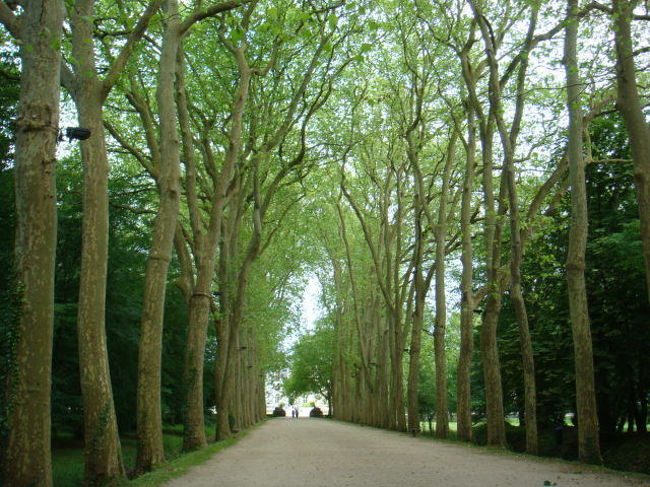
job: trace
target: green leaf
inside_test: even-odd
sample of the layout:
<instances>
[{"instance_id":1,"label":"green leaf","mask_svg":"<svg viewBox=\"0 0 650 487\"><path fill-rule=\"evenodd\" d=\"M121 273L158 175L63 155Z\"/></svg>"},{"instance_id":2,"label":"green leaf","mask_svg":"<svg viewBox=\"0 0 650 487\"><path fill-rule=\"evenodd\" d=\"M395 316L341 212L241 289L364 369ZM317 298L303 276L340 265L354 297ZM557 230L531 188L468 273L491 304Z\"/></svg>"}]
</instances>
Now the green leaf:
<instances>
[{"instance_id":1,"label":"green leaf","mask_svg":"<svg viewBox=\"0 0 650 487\"><path fill-rule=\"evenodd\" d=\"M240 40L244 39L245 35L245 34L244 30L238 27L231 32L231 40L235 42L239 42Z\"/></svg>"},{"instance_id":2,"label":"green leaf","mask_svg":"<svg viewBox=\"0 0 650 487\"><path fill-rule=\"evenodd\" d=\"M338 17L334 14L330 14L328 17L328 22L330 29L335 30L338 24Z\"/></svg>"}]
</instances>

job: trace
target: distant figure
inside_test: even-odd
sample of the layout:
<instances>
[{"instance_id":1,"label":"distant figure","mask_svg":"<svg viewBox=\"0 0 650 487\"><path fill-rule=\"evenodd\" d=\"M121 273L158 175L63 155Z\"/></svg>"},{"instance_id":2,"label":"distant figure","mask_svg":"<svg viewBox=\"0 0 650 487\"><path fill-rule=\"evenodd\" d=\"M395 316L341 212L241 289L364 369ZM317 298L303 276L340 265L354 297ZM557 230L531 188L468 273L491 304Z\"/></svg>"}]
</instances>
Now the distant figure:
<instances>
[{"instance_id":1,"label":"distant figure","mask_svg":"<svg viewBox=\"0 0 650 487\"><path fill-rule=\"evenodd\" d=\"M294 405L292 411L292 417L297 418L299 418L299 407L296 405Z\"/></svg>"}]
</instances>

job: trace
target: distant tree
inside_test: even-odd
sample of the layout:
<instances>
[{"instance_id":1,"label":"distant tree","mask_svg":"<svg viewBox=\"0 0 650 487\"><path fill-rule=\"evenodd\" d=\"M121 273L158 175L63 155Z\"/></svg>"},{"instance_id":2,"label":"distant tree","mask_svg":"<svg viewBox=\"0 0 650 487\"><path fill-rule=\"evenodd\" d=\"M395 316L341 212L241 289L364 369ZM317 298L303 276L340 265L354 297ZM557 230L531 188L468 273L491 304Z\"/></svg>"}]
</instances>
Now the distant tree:
<instances>
[{"instance_id":1,"label":"distant tree","mask_svg":"<svg viewBox=\"0 0 650 487\"><path fill-rule=\"evenodd\" d=\"M335 331L325 318L318 323L314 331L301 336L298 342L294 345L291 357L291 374L284 384L284 390L288 397L294 397L312 393L322 394L331 408L333 380L333 369L335 338Z\"/></svg>"}]
</instances>

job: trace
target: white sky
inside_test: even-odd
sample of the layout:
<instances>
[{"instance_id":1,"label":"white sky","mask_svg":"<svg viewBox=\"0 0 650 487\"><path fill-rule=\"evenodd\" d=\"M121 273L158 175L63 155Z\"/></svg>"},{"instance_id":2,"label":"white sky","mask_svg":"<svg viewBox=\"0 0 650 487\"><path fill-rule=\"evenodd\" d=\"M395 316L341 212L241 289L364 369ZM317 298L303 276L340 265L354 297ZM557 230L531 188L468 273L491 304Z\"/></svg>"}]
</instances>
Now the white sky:
<instances>
[{"instance_id":1,"label":"white sky","mask_svg":"<svg viewBox=\"0 0 650 487\"><path fill-rule=\"evenodd\" d=\"M303 292L301 307L301 332L312 330L314 327L316 320L320 318L323 313L319 301L319 297L322 290L318 278L313 274L309 274L307 284Z\"/></svg>"}]
</instances>

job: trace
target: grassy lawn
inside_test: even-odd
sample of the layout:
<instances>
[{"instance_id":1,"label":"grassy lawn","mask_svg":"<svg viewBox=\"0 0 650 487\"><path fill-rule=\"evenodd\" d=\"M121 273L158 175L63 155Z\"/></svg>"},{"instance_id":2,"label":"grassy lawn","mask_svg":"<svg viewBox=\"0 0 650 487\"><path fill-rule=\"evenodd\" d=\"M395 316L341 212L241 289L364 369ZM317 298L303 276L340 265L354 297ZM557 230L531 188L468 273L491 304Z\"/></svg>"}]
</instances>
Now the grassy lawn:
<instances>
[{"instance_id":1,"label":"grassy lawn","mask_svg":"<svg viewBox=\"0 0 650 487\"><path fill-rule=\"evenodd\" d=\"M457 431L457 421L449 421L449 428L451 435L452 439L455 438L455 434ZM429 427L429 423L426 421L421 421L420 426L421 432L426 433L431 433ZM519 420L515 418L507 418L506 421L514 426L519 426ZM435 431L436 422L434 421L431 423L434 430Z\"/></svg>"},{"instance_id":2,"label":"grassy lawn","mask_svg":"<svg viewBox=\"0 0 650 487\"><path fill-rule=\"evenodd\" d=\"M168 460L165 464L155 471L128 482L124 485L140 487L153 486L183 474L191 466L202 462L218 451L234 443L236 439L211 444L205 449L187 454L181 455L182 443L182 425L165 426L163 439L166 456ZM71 487L82 486L84 469L83 458L83 446L80 441L65 437L55 439L52 455L53 483L54 487ZM127 472L134 468L136 457L136 440L132 437L125 437L121 439L124 463ZM206 430L207 438L214 438L215 432L214 426L209 426Z\"/></svg>"}]
</instances>

